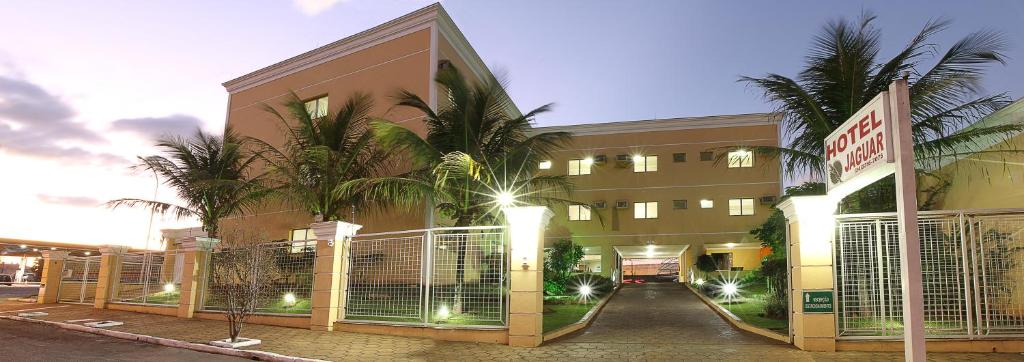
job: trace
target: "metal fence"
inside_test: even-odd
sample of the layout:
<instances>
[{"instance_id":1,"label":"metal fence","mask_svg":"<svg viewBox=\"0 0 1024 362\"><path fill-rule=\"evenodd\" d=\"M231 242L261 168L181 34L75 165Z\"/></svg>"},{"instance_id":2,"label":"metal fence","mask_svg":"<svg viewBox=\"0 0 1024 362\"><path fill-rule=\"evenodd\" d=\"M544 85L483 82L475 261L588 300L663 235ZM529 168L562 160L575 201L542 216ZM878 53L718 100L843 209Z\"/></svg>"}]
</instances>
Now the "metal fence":
<instances>
[{"instance_id":1,"label":"metal fence","mask_svg":"<svg viewBox=\"0 0 1024 362\"><path fill-rule=\"evenodd\" d=\"M440 228L359 235L352 240L350 246L346 297L342 312L346 320L375 322L465 326L504 326L507 322L507 246L504 227L460 227L456 228Z\"/></svg>"},{"instance_id":2,"label":"metal fence","mask_svg":"<svg viewBox=\"0 0 1024 362\"><path fill-rule=\"evenodd\" d=\"M98 280L100 265L100 256L77 257L69 256L64 261L61 273L60 283L58 291L58 302L87 304L95 302L96 285Z\"/></svg>"},{"instance_id":3,"label":"metal fence","mask_svg":"<svg viewBox=\"0 0 1024 362\"><path fill-rule=\"evenodd\" d=\"M276 242L262 245L272 254L272 265L262 266L271 270L267 275L272 275L272 291L260 297L256 309L256 314L285 315L310 315L311 306L316 248L316 242L313 240L301 241ZM216 264L225 261L229 253L240 252L232 249L219 249L208 253L205 262L210 263L207 268L206 282L202 298L202 311L226 311L226 293L211 284L212 274Z\"/></svg>"},{"instance_id":4,"label":"metal fence","mask_svg":"<svg viewBox=\"0 0 1024 362\"><path fill-rule=\"evenodd\" d=\"M1024 334L1024 210L920 212L919 219L926 336L931 338L948 337L963 338L1000 337ZM843 215L838 217L835 239L837 318L838 335L842 338L888 338L902 336L902 303L898 229L894 213L881 214Z\"/></svg>"},{"instance_id":5,"label":"metal fence","mask_svg":"<svg viewBox=\"0 0 1024 362\"><path fill-rule=\"evenodd\" d=\"M117 271L118 279L112 291L112 301L120 303L151 305L178 305L180 300L181 280L183 264L183 255L175 251L168 251L137 253L131 253L121 256Z\"/></svg>"}]
</instances>

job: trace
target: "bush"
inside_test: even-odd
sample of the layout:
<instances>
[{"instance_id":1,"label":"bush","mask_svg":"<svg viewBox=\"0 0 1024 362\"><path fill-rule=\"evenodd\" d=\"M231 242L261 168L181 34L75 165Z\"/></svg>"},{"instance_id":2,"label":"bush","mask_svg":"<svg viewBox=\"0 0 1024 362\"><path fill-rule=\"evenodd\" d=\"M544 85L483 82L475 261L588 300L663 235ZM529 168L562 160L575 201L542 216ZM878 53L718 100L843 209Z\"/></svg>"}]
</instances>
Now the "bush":
<instances>
[{"instance_id":1,"label":"bush","mask_svg":"<svg viewBox=\"0 0 1024 362\"><path fill-rule=\"evenodd\" d=\"M558 296L565 295L566 289L565 284L561 283L550 280L544 280L544 294L551 296Z\"/></svg>"},{"instance_id":2,"label":"bush","mask_svg":"<svg viewBox=\"0 0 1024 362\"><path fill-rule=\"evenodd\" d=\"M567 294L575 296L579 295L578 288L584 285L589 285L591 288L591 298L600 298L609 293L613 290L614 285L611 279L597 274L576 274L569 278L569 281L566 287Z\"/></svg>"},{"instance_id":3,"label":"bush","mask_svg":"<svg viewBox=\"0 0 1024 362\"><path fill-rule=\"evenodd\" d=\"M708 273L713 272L717 270L717 265L711 255L703 254L697 258L695 267L700 271L704 273Z\"/></svg>"},{"instance_id":4,"label":"bush","mask_svg":"<svg viewBox=\"0 0 1024 362\"><path fill-rule=\"evenodd\" d=\"M545 251L544 268L544 274L545 294L552 295L564 295L571 280L572 272L582 259L584 254L582 246L573 243L571 239L563 239L555 242L553 246Z\"/></svg>"}]
</instances>

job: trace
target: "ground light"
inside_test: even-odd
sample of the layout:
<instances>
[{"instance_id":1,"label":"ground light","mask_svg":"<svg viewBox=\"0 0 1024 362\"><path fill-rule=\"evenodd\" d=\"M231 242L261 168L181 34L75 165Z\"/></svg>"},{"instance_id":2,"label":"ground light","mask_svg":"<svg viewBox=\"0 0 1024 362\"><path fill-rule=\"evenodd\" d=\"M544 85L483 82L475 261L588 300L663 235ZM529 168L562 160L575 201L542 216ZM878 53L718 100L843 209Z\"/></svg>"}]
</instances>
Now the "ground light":
<instances>
[{"instance_id":1,"label":"ground light","mask_svg":"<svg viewBox=\"0 0 1024 362\"><path fill-rule=\"evenodd\" d=\"M450 316L450 312L447 306L445 305L441 305L438 309L437 314L436 314L439 319L448 319Z\"/></svg>"},{"instance_id":2,"label":"ground light","mask_svg":"<svg viewBox=\"0 0 1024 362\"><path fill-rule=\"evenodd\" d=\"M695 283L698 287L702 287L705 283L705 280L702 278L698 278L695 282Z\"/></svg>"},{"instance_id":3,"label":"ground light","mask_svg":"<svg viewBox=\"0 0 1024 362\"><path fill-rule=\"evenodd\" d=\"M284 302L286 305L293 306L296 304L296 297L294 293L286 293L283 297Z\"/></svg>"},{"instance_id":4,"label":"ground light","mask_svg":"<svg viewBox=\"0 0 1024 362\"><path fill-rule=\"evenodd\" d=\"M175 288L173 283L168 283L163 286L163 291L166 293L170 293L174 292Z\"/></svg>"},{"instance_id":5,"label":"ground light","mask_svg":"<svg viewBox=\"0 0 1024 362\"><path fill-rule=\"evenodd\" d=\"M739 281L739 274L735 275L730 274L721 274L715 286L720 297L724 297L727 305L731 305L733 301L741 296L742 288Z\"/></svg>"}]
</instances>

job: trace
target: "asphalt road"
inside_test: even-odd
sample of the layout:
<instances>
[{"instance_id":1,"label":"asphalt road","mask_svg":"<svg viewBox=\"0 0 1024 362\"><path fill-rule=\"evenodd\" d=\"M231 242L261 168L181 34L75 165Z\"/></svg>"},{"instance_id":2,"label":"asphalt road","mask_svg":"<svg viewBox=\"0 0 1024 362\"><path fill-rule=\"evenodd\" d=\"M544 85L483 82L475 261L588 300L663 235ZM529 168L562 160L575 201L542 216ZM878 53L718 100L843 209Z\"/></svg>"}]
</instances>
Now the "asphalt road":
<instances>
[{"instance_id":1,"label":"asphalt road","mask_svg":"<svg viewBox=\"0 0 1024 362\"><path fill-rule=\"evenodd\" d=\"M31 323L6 320L0 320L0 360L13 361L201 361L207 362L226 361L244 361L244 359L229 356L212 354L113 338Z\"/></svg>"},{"instance_id":2,"label":"asphalt road","mask_svg":"<svg viewBox=\"0 0 1024 362\"><path fill-rule=\"evenodd\" d=\"M37 286L4 286L0 285L0 298L4 298L23 297L37 295L39 287Z\"/></svg>"}]
</instances>

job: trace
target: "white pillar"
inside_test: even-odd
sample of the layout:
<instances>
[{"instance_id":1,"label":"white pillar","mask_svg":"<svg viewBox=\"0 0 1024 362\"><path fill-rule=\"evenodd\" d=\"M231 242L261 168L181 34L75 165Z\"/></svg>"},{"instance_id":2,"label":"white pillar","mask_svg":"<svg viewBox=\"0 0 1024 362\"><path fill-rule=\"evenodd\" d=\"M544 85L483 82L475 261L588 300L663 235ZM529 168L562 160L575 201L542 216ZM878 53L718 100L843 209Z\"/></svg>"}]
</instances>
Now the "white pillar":
<instances>
[{"instance_id":1,"label":"white pillar","mask_svg":"<svg viewBox=\"0 0 1024 362\"><path fill-rule=\"evenodd\" d=\"M799 348L811 351L835 351L835 339L836 335L834 291L833 238L835 230L835 219L834 214L838 201L828 196L798 196L787 198L777 206L784 214L787 220L788 238L787 243L789 252L787 256L790 262L790 306L793 336L793 343ZM803 311L803 292L824 292L833 295L833 309L832 313L808 312Z\"/></svg>"},{"instance_id":2,"label":"white pillar","mask_svg":"<svg viewBox=\"0 0 1024 362\"><path fill-rule=\"evenodd\" d=\"M333 222L324 222L309 224L316 237L316 254L314 268L313 290L311 300L311 329L316 330L329 331L333 330L334 323L344 317L339 308L345 303L347 281L346 277L348 265L347 260L349 253L350 240L362 226L340 221Z\"/></svg>"},{"instance_id":3,"label":"white pillar","mask_svg":"<svg viewBox=\"0 0 1024 362\"><path fill-rule=\"evenodd\" d=\"M510 259L510 282L509 345L520 347L537 347L543 342L543 248L545 228L553 214L548 208L540 206L525 206L504 208L511 248Z\"/></svg>"}]
</instances>

